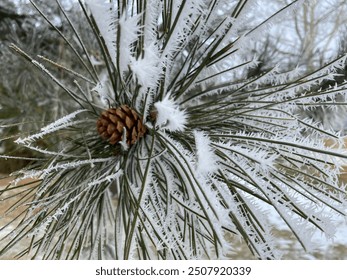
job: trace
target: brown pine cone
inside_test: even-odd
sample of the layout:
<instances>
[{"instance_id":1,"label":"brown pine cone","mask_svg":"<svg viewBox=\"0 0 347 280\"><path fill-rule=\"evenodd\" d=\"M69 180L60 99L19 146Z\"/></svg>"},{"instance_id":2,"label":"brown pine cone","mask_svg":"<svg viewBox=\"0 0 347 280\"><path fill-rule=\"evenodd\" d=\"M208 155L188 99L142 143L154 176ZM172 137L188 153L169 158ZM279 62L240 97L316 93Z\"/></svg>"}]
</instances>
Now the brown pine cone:
<instances>
[{"instance_id":1,"label":"brown pine cone","mask_svg":"<svg viewBox=\"0 0 347 280\"><path fill-rule=\"evenodd\" d=\"M103 112L97 122L97 129L102 138L106 140L111 144L114 145L123 140L123 128L126 128L126 143L130 146L136 143L139 138L143 137L147 130L143 123L142 119L138 115L135 110L132 109L126 105L122 105L116 108L111 108Z\"/></svg>"}]
</instances>

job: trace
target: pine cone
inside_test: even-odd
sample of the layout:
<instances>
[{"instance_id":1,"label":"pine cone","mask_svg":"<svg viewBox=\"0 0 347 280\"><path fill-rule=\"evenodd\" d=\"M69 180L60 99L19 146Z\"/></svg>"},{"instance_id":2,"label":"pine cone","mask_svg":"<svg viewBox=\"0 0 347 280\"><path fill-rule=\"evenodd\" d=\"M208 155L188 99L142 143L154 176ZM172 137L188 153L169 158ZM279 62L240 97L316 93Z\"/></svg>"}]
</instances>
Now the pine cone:
<instances>
[{"instance_id":1,"label":"pine cone","mask_svg":"<svg viewBox=\"0 0 347 280\"><path fill-rule=\"evenodd\" d=\"M130 146L137 142L139 138L143 137L147 130L143 123L142 119L138 115L135 111L126 105L122 105L117 108L111 108L103 112L97 122L97 129L102 138L106 140L111 144L114 145L123 140L123 129L126 128L126 143Z\"/></svg>"}]
</instances>

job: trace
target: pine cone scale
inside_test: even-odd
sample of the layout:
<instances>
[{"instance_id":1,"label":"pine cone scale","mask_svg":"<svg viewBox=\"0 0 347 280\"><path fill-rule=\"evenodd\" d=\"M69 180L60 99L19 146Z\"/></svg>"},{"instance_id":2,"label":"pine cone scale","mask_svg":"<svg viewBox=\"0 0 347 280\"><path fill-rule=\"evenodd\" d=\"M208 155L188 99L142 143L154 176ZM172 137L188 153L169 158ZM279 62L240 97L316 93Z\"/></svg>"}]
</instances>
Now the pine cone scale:
<instances>
[{"instance_id":1,"label":"pine cone scale","mask_svg":"<svg viewBox=\"0 0 347 280\"><path fill-rule=\"evenodd\" d=\"M108 111L104 111L102 112L102 116L104 116L106 118L110 117L109 116L109 115ZM101 120L102 120L102 119L101 118Z\"/></svg>"},{"instance_id":2,"label":"pine cone scale","mask_svg":"<svg viewBox=\"0 0 347 280\"><path fill-rule=\"evenodd\" d=\"M111 114L107 117L113 122L111 123L118 123L116 122L121 121L121 119L115 115Z\"/></svg>"},{"instance_id":3,"label":"pine cone scale","mask_svg":"<svg viewBox=\"0 0 347 280\"><path fill-rule=\"evenodd\" d=\"M111 145L113 145L117 143L118 141L119 143L119 134L115 133L108 139L110 140L108 140Z\"/></svg>"},{"instance_id":4,"label":"pine cone scale","mask_svg":"<svg viewBox=\"0 0 347 280\"><path fill-rule=\"evenodd\" d=\"M136 122L132 119L130 117L126 116L125 121L126 127L129 129L133 127L135 123Z\"/></svg>"},{"instance_id":5,"label":"pine cone scale","mask_svg":"<svg viewBox=\"0 0 347 280\"><path fill-rule=\"evenodd\" d=\"M118 123L117 121L117 130L119 133L123 133L123 130L124 126L123 122L119 121Z\"/></svg>"},{"instance_id":6,"label":"pine cone scale","mask_svg":"<svg viewBox=\"0 0 347 280\"><path fill-rule=\"evenodd\" d=\"M114 110L115 114L116 115L121 119L125 119L126 115L119 107L118 109Z\"/></svg>"},{"instance_id":7,"label":"pine cone scale","mask_svg":"<svg viewBox=\"0 0 347 280\"><path fill-rule=\"evenodd\" d=\"M116 131L116 126L113 124L108 124L107 129L107 133L111 135Z\"/></svg>"}]
</instances>

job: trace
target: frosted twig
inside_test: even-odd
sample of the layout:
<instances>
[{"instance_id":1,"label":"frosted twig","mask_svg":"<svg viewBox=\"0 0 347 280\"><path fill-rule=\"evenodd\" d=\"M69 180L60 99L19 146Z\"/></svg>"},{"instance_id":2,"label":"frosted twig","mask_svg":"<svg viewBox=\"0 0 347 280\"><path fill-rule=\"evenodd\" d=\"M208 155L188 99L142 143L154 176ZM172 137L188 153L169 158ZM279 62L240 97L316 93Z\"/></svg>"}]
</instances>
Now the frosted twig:
<instances>
[{"instance_id":1,"label":"frosted twig","mask_svg":"<svg viewBox=\"0 0 347 280\"><path fill-rule=\"evenodd\" d=\"M72 119L76 117L77 114L87 111L87 110L82 109L84 110L79 110L72 113L61 118L45 127L41 128L41 132L38 133L24 138L18 138L15 142L15 143L20 144L25 144L27 145L38 139L43 137L43 136L62 129L66 128L66 127L78 124L85 122L85 120L82 120L71 122Z\"/></svg>"}]
</instances>

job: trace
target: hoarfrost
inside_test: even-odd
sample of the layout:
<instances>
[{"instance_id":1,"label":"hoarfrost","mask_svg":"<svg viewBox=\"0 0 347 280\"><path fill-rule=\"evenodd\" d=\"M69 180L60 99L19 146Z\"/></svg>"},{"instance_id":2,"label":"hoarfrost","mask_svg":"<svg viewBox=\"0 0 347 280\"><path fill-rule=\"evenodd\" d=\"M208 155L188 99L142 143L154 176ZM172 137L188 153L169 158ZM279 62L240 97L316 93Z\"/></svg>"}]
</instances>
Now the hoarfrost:
<instances>
[{"instance_id":1,"label":"hoarfrost","mask_svg":"<svg viewBox=\"0 0 347 280\"><path fill-rule=\"evenodd\" d=\"M218 167L217 162L217 158L211 146L211 142L207 135L203 132L199 131L195 131L194 134L196 146L197 164L197 171L202 174L205 175L209 173L214 173L217 169Z\"/></svg>"},{"instance_id":2,"label":"hoarfrost","mask_svg":"<svg viewBox=\"0 0 347 280\"><path fill-rule=\"evenodd\" d=\"M157 116L156 125L161 128L165 129L169 131L183 131L187 122L187 115L185 111L180 109L179 107L174 100L173 100L169 98L171 97L167 96L161 101L157 101L154 105L157 110L158 114Z\"/></svg>"}]
</instances>

